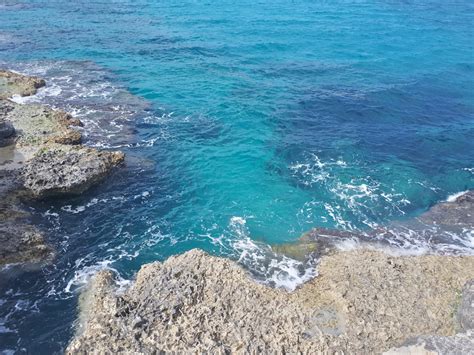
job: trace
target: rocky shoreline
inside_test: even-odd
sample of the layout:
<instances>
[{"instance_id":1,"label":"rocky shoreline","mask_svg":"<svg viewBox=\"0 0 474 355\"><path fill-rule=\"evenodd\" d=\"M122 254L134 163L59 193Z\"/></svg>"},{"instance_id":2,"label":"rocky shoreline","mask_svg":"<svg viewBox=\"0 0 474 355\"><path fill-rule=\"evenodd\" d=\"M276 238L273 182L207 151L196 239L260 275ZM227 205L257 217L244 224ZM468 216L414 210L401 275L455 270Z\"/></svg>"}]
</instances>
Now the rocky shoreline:
<instances>
[{"instance_id":1,"label":"rocky shoreline","mask_svg":"<svg viewBox=\"0 0 474 355\"><path fill-rule=\"evenodd\" d=\"M105 178L112 169L124 161L124 153L118 152L100 151L81 144L82 135L78 129L83 124L66 112L35 104L18 104L10 99L15 96L26 96L33 95L47 83L42 79L28 76L0 69L0 214L2 221L0 228L0 266L13 263L35 263L49 261L54 255L54 250L45 240L44 234L30 223L30 216L25 206L33 199L55 198L82 193Z\"/></svg>"},{"instance_id":2,"label":"rocky shoreline","mask_svg":"<svg viewBox=\"0 0 474 355\"><path fill-rule=\"evenodd\" d=\"M157 262L142 266L133 285L124 292L119 293L114 281L115 275L109 271L99 272L82 295L80 302L80 322L76 336L67 348L67 353L154 353L158 351L181 353L360 353L415 354L473 353L474 346L474 256L421 255L417 256L391 255L379 250L364 247L348 251L337 250L326 245L317 235L328 237L328 231L314 230L291 248L285 247L280 250L292 256L298 255L307 257L325 248L318 267L318 276L292 293L258 284L235 262L194 250L168 259L163 263ZM474 206L474 192L471 191L452 202L434 206L426 217L437 223L469 222L472 229ZM332 231L333 236L343 238L344 233ZM445 214L459 214L457 219Z\"/></svg>"},{"instance_id":3,"label":"rocky shoreline","mask_svg":"<svg viewBox=\"0 0 474 355\"><path fill-rule=\"evenodd\" d=\"M257 283L237 262L209 255L199 250L192 250L161 263L157 262L142 266L131 286L122 291L116 284L116 275L110 271L102 271L96 274L80 297L77 333L65 353L155 353L159 351L178 353L374 353L401 354L474 353L474 256L434 255L403 255L381 251L381 240L391 238L396 228L432 228L424 237L444 242L437 232L439 228L453 233L474 229L474 191L470 191L451 201L438 204L415 220L363 234L316 228L305 234L295 243L273 246L273 250L299 260L318 258L318 276L291 293ZM19 263L23 266L47 262L54 258L55 250L48 244L45 234L33 224L27 208L29 201L78 195L100 182L116 167L124 161L124 153L99 150L82 145L81 122L65 112L34 104L17 104L10 97L32 95L47 83L42 79L0 70L0 266ZM360 243L358 248L347 250L338 249L337 242L356 238Z\"/></svg>"}]
</instances>

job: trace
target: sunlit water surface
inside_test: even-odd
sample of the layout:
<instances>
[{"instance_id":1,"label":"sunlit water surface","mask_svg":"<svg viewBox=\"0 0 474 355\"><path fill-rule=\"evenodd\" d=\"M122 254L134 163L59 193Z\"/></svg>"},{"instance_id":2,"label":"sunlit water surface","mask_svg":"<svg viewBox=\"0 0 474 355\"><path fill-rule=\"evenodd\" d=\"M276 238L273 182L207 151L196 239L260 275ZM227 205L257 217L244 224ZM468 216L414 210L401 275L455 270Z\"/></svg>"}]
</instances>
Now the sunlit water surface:
<instances>
[{"instance_id":1,"label":"sunlit water surface","mask_svg":"<svg viewBox=\"0 0 474 355\"><path fill-rule=\"evenodd\" d=\"M83 132L87 145L125 151L128 163L99 186L79 197L39 202L32 207L34 217L58 252L53 264L36 271L25 272L11 266L0 275L0 349L6 352L61 353L73 334L78 292L92 274L102 268L115 269L124 287L141 265L198 247L240 261L261 282L292 289L315 274L314 268L274 254L266 245L296 240L301 234L315 226L367 232L381 225L413 218L454 193L474 188L473 2L467 1L228 1L208 2L167 0L163 1L60 1L0 2L0 66L46 78L48 86L32 98L14 98L19 102L39 102L65 109L85 121ZM474 237L472 229L437 246L421 237L408 234L387 242L414 251L473 253Z\"/></svg>"}]
</instances>

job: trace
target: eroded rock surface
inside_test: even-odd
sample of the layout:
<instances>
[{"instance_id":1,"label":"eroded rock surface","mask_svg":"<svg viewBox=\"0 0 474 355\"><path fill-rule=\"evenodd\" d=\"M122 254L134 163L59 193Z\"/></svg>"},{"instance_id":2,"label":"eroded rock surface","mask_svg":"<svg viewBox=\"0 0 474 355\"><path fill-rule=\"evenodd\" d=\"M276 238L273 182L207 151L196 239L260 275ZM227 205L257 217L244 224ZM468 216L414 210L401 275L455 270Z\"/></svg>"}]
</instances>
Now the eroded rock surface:
<instances>
[{"instance_id":1,"label":"eroded rock surface","mask_svg":"<svg viewBox=\"0 0 474 355\"><path fill-rule=\"evenodd\" d=\"M419 219L426 223L447 226L453 227L454 226L471 228L470 227L474 226L474 190L470 190L460 195L453 202L443 202L435 205L427 212L421 215Z\"/></svg>"},{"instance_id":2,"label":"eroded rock surface","mask_svg":"<svg viewBox=\"0 0 474 355\"><path fill-rule=\"evenodd\" d=\"M0 227L0 242L2 246L0 249L0 265L16 263L39 263L52 258L54 254L53 250L46 242L42 233L33 226L29 224L19 223L11 223L11 221L6 221Z\"/></svg>"},{"instance_id":3,"label":"eroded rock surface","mask_svg":"<svg viewBox=\"0 0 474 355\"><path fill-rule=\"evenodd\" d=\"M79 144L81 140L81 133L70 128L74 126L81 126L81 122L70 115L62 111L49 108L44 106L33 104L22 105L6 100L0 100L0 119L11 122L17 132L18 137L16 141L17 148L28 146L40 146L48 143L71 144Z\"/></svg>"},{"instance_id":4,"label":"eroded rock surface","mask_svg":"<svg viewBox=\"0 0 474 355\"><path fill-rule=\"evenodd\" d=\"M38 263L52 258L54 254L52 249L47 243L42 232L35 227L31 225L29 219L30 215L22 206L15 193L20 183L18 179L18 172L7 170L0 170L0 265L15 263Z\"/></svg>"},{"instance_id":5,"label":"eroded rock surface","mask_svg":"<svg viewBox=\"0 0 474 355\"><path fill-rule=\"evenodd\" d=\"M39 198L70 194L81 194L89 188L103 179L110 171L112 167L116 166L124 160L124 154L120 152L112 152L100 151L82 146L67 146L66 145L50 145L35 155L23 169L23 176L24 186L34 197Z\"/></svg>"},{"instance_id":6,"label":"eroded rock surface","mask_svg":"<svg viewBox=\"0 0 474 355\"><path fill-rule=\"evenodd\" d=\"M418 353L445 354L474 354L474 278L463 287L462 297L457 314L459 331L456 335L450 336L424 335L407 340L402 347L392 349L385 354L387 355L414 352L416 349Z\"/></svg>"},{"instance_id":7,"label":"eroded rock surface","mask_svg":"<svg viewBox=\"0 0 474 355\"><path fill-rule=\"evenodd\" d=\"M34 95L37 91L37 89L42 87L46 84L44 80L40 78L27 76L17 73L5 70L0 70L0 99L5 99L10 97L14 95L27 96Z\"/></svg>"},{"instance_id":8,"label":"eroded rock surface","mask_svg":"<svg viewBox=\"0 0 474 355\"><path fill-rule=\"evenodd\" d=\"M461 331L470 331L470 330L474 331L474 279L465 285L463 290L462 297L460 305L458 312L458 318Z\"/></svg>"},{"instance_id":9,"label":"eroded rock surface","mask_svg":"<svg viewBox=\"0 0 474 355\"><path fill-rule=\"evenodd\" d=\"M68 348L67 353L152 353L160 350L193 353L286 353L315 353L321 351L345 351L351 353L378 353L400 345L407 339L426 334L453 336L457 328L455 315L462 286L473 277L474 257L421 256L393 257L377 251L361 250L333 253L322 258L319 268L319 276L292 293L270 288L255 282L235 262L210 256L201 251L194 250L179 256L170 258L166 262L149 264L142 267L133 286L121 295L116 295L112 273L106 271L99 273L81 301L82 327Z\"/></svg>"},{"instance_id":10,"label":"eroded rock surface","mask_svg":"<svg viewBox=\"0 0 474 355\"><path fill-rule=\"evenodd\" d=\"M76 129L83 124L66 112L35 104L18 104L8 99L14 95L25 96L35 94L37 89L45 85L44 80L7 71L0 70L0 216L2 220L0 227L0 265L8 263L39 262L50 259L53 254L52 248L48 246L42 232L30 224L29 214L23 207L23 202L29 198L42 198L72 194L80 194L103 179L113 168L124 160L124 153L101 151L81 145L81 133ZM22 195L22 201L18 198Z\"/></svg>"}]
</instances>

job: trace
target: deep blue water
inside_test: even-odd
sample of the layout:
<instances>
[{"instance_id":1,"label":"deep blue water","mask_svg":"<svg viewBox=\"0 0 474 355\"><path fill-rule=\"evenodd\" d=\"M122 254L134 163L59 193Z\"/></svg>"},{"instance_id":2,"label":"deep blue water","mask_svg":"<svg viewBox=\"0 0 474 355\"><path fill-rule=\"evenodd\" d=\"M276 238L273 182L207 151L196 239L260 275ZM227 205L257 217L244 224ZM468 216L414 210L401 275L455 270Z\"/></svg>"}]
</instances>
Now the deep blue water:
<instances>
[{"instance_id":1,"label":"deep blue water","mask_svg":"<svg viewBox=\"0 0 474 355\"><path fill-rule=\"evenodd\" d=\"M416 216L453 193L474 188L474 4L470 1L216 1L73 1L3 1L0 5L0 66L47 78L48 86L29 100L68 110L85 121L84 135L88 145L126 151L127 166L115 172L106 182L80 197L35 203L31 211L59 252L54 264L33 272L10 268L0 274L0 350L40 353L60 352L73 334L78 292L93 272L104 267L116 269L125 284L142 264L197 247L238 260L260 280L278 286L293 287L313 274L310 267L272 254L266 245L294 240L314 226L363 231ZM409 233L392 242L406 249L470 253L474 252L474 233L471 229L440 246Z\"/></svg>"}]
</instances>

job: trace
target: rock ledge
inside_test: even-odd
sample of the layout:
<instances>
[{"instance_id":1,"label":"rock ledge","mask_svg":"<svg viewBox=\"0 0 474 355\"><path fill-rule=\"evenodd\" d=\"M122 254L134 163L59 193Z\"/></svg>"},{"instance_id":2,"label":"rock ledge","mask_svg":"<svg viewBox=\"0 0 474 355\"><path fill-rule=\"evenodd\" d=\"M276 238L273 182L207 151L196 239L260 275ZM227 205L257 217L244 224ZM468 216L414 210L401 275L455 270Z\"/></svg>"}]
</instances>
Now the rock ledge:
<instances>
[{"instance_id":1,"label":"rock ledge","mask_svg":"<svg viewBox=\"0 0 474 355\"><path fill-rule=\"evenodd\" d=\"M3 224L0 228L0 265L8 263L37 262L51 259L53 252L51 247L47 245L41 232L29 223L29 215L21 206L31 198L38 199L63 196L82 193L105 178L113 168L124 161L124 154L120 152L101 151L81 145L82 136L78 128L82 126L81 122L65 112L36 104L19 104L8 99L14 95L25 96L35 94L37 89L47 85L43 79L31 77L0 69L0 214L4 216Z\"/></svg>"},{"instance_id":2,"label":"rock ledge","mask_svg":"<svg viewBox=\"0 0 474 355\"><path fill-rule=\"evenodd\" d=\"M122 294L117 295L112 272L108 271L98 273L81 299L81 327L65 353L71 354L102 353L153 353L161 351L179 353L312 353L341 351L351 353L379 353L401 344L408 339L426 334L441 336L454 336L458 327L455 314L459 303L459 295L464 285L473 277L474 257L421 256L393 257L377 251L361 250L334 253L323 257L319 267L319 276L292 293L270 288L253 281L245 271L232 261L211 256L199 250L194 250L159 263L142 266L133 285Z\"/></svg>"}]
</instances>

